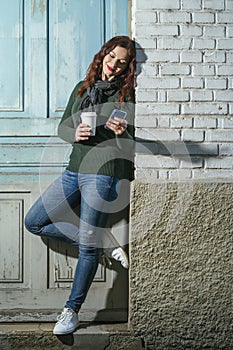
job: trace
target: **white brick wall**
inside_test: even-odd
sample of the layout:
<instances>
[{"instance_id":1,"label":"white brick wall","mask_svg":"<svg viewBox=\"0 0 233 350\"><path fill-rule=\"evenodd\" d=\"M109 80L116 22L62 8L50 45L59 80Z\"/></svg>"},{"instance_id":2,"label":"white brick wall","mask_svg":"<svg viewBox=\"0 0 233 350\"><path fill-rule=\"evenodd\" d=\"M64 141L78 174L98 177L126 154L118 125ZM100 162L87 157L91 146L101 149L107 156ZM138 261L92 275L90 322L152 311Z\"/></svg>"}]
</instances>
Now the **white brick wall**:
<instances>
[{"instance_id":1,"label":"white brick wall","mask_svg":"<svg viewBox=\"0 0 233 350\"><path fill-rule=\"evenodd\" d=\"M133 35L137 43L138 72L140 71L137 81L136 134L138 142L136 149L136 178L142 181L151 182L160 180L164 181L189 180L232 181L233 177L233 55L233 0L133 0L133 16L132 21Z\"/></svg>"}]
</instances>

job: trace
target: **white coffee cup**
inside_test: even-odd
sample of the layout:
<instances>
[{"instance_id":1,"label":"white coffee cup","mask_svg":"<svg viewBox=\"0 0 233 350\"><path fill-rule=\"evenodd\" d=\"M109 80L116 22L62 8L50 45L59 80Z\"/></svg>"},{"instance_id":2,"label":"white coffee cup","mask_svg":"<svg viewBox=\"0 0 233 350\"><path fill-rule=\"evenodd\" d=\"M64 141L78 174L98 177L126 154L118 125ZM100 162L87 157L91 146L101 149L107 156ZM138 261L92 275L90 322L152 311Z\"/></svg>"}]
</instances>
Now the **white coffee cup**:
<instances>
[{"instance_id":1,"label":"white coffee cup","mask_svg":"<svg viewBox=\"0 0 233 350\"><path fill-rule=\"evenodd\" d=\"M97 118L96 112L92 112L88 111L90 112L82 112L81 115L81 119L83 124L87 124L91 129L91 136L94 136L96 133L96 116Z\"/></svg>"}]
</instances>

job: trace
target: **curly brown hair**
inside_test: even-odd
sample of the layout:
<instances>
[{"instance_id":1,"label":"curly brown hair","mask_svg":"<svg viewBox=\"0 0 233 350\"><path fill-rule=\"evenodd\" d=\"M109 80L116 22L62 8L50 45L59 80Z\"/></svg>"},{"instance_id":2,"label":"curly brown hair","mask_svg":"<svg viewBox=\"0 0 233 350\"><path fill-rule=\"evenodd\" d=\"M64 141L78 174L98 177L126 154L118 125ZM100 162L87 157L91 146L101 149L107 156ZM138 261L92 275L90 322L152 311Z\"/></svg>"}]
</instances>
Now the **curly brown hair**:
<instances>
[{"instance_id":1,"label":"curly brown hair","mask_svg":"<svg viewBox=\"0 0 233 350\"><path fill-rule=\"evenodd\" d=\"M89 67L83 84L78 91L78 96L82 96L85 91L86 91L87 87L93 85L100 77L102 72L103 62L104 57L110 52L117 46L119 46L127 49L128 51L129 60L127 66L120 76L118 77L119 81L119 102L123 102L127 99L130 99L135 88L135 82L136 60L136 54L135 45L134 41L127 36L115 36L106 42L101 48L99 52L95 54L92 62Z\"/></svg>"}]
</instances>

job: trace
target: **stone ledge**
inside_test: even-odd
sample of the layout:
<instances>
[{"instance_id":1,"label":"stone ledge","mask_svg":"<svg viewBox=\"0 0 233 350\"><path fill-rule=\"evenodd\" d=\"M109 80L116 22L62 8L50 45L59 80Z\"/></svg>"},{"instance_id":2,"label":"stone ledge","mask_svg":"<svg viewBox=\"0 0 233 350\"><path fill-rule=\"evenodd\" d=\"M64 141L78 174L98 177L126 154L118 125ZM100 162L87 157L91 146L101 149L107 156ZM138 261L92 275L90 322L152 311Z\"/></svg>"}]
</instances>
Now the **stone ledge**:
<instances>
[{"instance_id":1,"label":"stone ledge","mask_svg":"<svg viewBox=\"0 0 233 350\"><path fill-rule=\"evenodd\" d=\"M0 340L1 350L45 350L43 349L62 350L70 349L74 350L78 349L83 350L142 350L142 342L140 338L136 338L129 332L127 324L98 324L80 323L80 327L72 334L61 336L56 336L52 334L54 323L23 323L19 324L0 324Z\"/></svg>"}]
</instances>

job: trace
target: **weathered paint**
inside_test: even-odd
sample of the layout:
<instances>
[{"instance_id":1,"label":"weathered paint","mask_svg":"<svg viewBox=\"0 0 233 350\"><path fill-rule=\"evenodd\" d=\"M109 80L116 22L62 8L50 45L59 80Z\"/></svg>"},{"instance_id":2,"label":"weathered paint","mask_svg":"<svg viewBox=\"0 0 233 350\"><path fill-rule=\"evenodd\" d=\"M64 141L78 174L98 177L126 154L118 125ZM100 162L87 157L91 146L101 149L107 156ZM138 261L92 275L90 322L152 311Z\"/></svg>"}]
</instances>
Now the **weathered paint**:
<instances>
[{"instance_id":1,"label":"weathered paint","mask_svg":"<svg viewBox=\"0 0 233 350\"><path fill-rule=\"evenodd\" d=\"M10 0L0 4L0 51L5 53L0 58L0 165L1 169L0 184L0 229L2 242L0 252L0 322L7 320L31 320L35 319L54 320L54 311L62 307L70 288L77 258L77 250L65 247L58 243L51 245L29 234L24 228L23 219L27 211L43 189L56 177L60 175L67 163L71 147L55 137L57 132L57 125L64 109L71 91L78 80L83 79L94 54L110 34L126 34L127 0L120 0L121 5L115 14L117 1L109 2L102 0L70 0L66 1L60 0ZM108 270L101 263L86 303L91 310L84 312L84 318L95 318L97 309L107 309L105 315L100 317L108 318L109 308L113 308L112 319L125 320L127 316L127 296L122 284L127 285L127 272L117 265L116 269ZM45 311L40 311L42 304L44 309L53 309L49 317ZM114 291L119 297L115 298L111 290L115 283L118 292ZM11 309L22 309L19 313L11 314Z\"/></svg>"}]
</instances>

